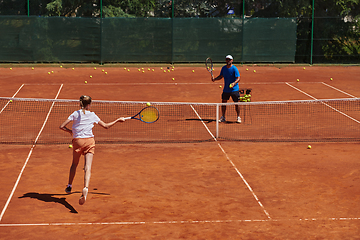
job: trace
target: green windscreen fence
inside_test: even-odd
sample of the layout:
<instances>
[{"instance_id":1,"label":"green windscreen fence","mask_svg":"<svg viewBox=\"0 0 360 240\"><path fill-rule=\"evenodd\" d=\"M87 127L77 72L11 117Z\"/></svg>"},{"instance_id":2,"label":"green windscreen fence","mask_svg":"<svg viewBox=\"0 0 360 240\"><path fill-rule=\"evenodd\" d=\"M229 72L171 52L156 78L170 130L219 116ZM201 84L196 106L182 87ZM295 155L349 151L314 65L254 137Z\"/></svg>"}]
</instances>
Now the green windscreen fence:
<instances>
[{"instance_id":1,"label":"green windscreen fence","mask_svg":"<svg viewBox=\"0 0 360 240\"><path fill-rule=\"evenodd\" d=\"M110 18L103 19L93 18L85 18L4 16L0 16L0 62L143 62L203 62L206 57L212 57L213 61L222 62L225 54L232 54L237 62L295 62L297 24L295 18L256 18L252 19L226 18Z\"/></svg>"}]
</instances>

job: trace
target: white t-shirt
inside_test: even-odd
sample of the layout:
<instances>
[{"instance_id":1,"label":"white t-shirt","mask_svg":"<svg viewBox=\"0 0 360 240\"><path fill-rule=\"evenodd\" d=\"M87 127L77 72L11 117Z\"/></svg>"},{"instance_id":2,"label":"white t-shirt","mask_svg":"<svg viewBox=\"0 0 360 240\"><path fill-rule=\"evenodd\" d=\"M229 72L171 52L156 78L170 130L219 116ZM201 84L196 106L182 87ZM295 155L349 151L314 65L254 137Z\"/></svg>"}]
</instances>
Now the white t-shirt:
<instances>
[{"instance_id":1,"label":"white t-shirt","mask_svg":"<svg viewBox=\"0 0 360 240\"><path fill-rule=\"evenodd\" d=\"M92 130L93 127L95 122L97 125L100 120L100 118L93 112L87 111L86 109L85 114L84 114L82 110L77 110L79 111L75 111L67 118L72 121L73 121L72 130L73 134L73 138L89 138L94 137Z\"/></svg>"}]
</instances>

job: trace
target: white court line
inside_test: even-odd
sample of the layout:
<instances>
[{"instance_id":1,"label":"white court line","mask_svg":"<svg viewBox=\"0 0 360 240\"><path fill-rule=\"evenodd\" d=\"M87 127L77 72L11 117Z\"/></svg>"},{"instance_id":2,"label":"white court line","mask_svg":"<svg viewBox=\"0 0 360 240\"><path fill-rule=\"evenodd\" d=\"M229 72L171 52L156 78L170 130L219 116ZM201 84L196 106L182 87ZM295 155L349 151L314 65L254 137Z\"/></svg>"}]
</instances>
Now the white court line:
<instances>
[{"instance_id":1,"label":"white court line","mask_svg":"<svg viewBox=\"0 0 360 240\"><path fill-rule=\"evenodd\" d=\"M321 102L321 103L335 111L354 121L355 121L355 122L360 124L360 121L346 114L331 106L323 102ZM286 83L287 85L304 94L315 100L320 100L307 93L295 87L290 84Z\"/></svg>"},{"instance_id":2,"label":"white court line","mask_svg":"<svg viewBox=\"0 0 360 240\"><path fill-rule=\"evenodd\" d=\"M249 184L241 173L222 147L221 145L214 136L208 128L192 105L190 105L193 110L198 117L201 121L214 140L218 145L222 152L223 152L227 159L236 171L243 181L255 199L260 206L263 210L268 219L272 219L271 218L269 214L266 210L253 190Z\"/></svg>"},{"instance_id":3,"label":"white court line","mask_svg":"<svg viewBox=\"0 0 360 240\"><path fill-rule=\"evenodd\" d=\"M53 102L46 117L42 126L31 148L28 155L26 160L20 172L13 188L8 199L0 215L0 221L1 221L10 202L18 185L22 175L33 151L40 136L46 124L55 102ZM55 99L57 99L63 86L63 84L62 83L56 95Z\"/></svg>"},{"instance_id":4,"label":"white court line","mask_svg":"<svg viewBox=\"0 0 360 240\"><path fill-rule=\"evenodd\" d=\"M359 221L360 218L304 218L302 219L267 219L263 220L259 219L232 220L193 220L165 221L155 221L151 222L141 221L126 221L120 222L122 221L114 222L94 222L74 223L76 222L70 223L18 223L0 224L0 227L18 227L41 226L70 226L93 225L144 225L149 224L147 225L160 224L198 224L213 223L211 224L218 223L249 223L260 222L258 223L265 222L279 222L310 221Z\"/></svg>"},{"instance_id":5,"label":"white court line","mask_svg":"<svg viewBox=\"0 0 360 240\"><path fill-rule=\"evenodd\" d=\"M149 83L145 82L141 83L140 82L130 83L87 83L87 85L138 85L186 85L213 85L218 86L218 84L223 85L223 83L219 83L217 84L213 82L206 83L194 82L178 82L175 81L171 82L157 82ZM286 82L250 82L248 83L241 83L241 85L266 85L281 84L288 83ZM58 85L58 83L27 83L24 85ZM84 83L66 83L66 85L84 85ZM323 82L305 82L308 84L320 84Z\"/></svg>"},{"instance_id":6,"label":"white court line","mask_svg":"<svg viewBox=\"0 0 360 240\"><path fill-rule=\"evenodd\" d=\"M14 98L24 85L23 83L12 97L13 98ZM6 107L7 107L10 102L10 99L1 110L0 113L1 114Z\"/></svg>"},{"instance_id":7,"label":"white court line","mask_svg":"<svg viewBox=\"0 0 360 240\"><path fill-rule=\"evenodd\" d=\"M334 87L323 82L321 83L331 88L333 88L333 89L338 91L353 98L357 98L357 97L343 91Z\"/></svg>"}]
</instances>

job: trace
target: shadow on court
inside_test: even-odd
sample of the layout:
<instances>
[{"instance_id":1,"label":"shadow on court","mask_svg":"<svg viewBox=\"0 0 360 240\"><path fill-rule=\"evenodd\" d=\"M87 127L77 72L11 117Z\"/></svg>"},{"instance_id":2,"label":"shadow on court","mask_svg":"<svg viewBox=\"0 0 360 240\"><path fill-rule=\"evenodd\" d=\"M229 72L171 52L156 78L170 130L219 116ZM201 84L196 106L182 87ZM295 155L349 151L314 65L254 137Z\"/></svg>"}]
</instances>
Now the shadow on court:
<instances>
[{"instance_id":1,"label":"shadow on court","mask_svg":"<svg viewBox=\"0 0 360 240\"><path fill-rule=\"evenodd\" d=\"M58 203L69 209L71 213L78 213L74 207L70 204L67 202L65 197L59 197L61 198L55 197L53 196L58 195L60 196L67 195L69 194L42 194L34 192L29 192L18 198L32 198L37 199L44 202L51 202ZM76 192L79 193L81 192ZM74 193L76 193L75 191Z\"/></svg>"}]
</instances>

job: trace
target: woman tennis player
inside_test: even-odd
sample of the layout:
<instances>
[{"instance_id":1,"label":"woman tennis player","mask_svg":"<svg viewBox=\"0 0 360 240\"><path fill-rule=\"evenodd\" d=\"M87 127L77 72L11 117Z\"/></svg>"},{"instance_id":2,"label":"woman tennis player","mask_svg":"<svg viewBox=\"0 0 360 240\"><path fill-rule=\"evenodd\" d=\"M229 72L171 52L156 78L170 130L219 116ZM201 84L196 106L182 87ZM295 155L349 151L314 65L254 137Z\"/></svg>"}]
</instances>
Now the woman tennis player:
<instances>
[{"instance_id":1,"label":"woman tennis player","mask_svg":"<svg viewBox=\"0 0 360 240\"><path fill-rule=\"evenodd\" d=\"M84 187L82 191L82 195L79 200L79 204L82 205L85 203L88 192L89 185L91 173L91 169L95 147L95 143L94 136L92 130L95 122L107 130L109 128L118 122L124 122L125 120L123 117L119 118L112 122L108 123L104 123L94 112L90 112L91 102L91 97L87 96L80 96L80 105L81 109L73 112L60 126L60 129L72 134L73 153L73 157L72 164L70 169L69 180L68 184L65 190L67 193L71 193L72 187L72 183L76 173L76 169L79 163L80 155L84 155L85 160L84 167ZM72 129L67 128L66 125L73 120Z\"/></svg>"}]
</instances>

